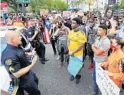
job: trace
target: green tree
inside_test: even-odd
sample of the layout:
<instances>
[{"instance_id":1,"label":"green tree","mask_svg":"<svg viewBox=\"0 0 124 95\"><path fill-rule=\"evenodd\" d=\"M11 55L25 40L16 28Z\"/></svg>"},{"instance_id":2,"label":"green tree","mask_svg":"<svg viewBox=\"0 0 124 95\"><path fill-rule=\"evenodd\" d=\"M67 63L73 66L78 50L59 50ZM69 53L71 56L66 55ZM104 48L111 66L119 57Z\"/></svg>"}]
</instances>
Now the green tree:
<instances>
[{"instance_id":1,"label":"green tree","mask_svg":"<svg viewBox=\"0 0 124 95\"><path fill-rule=\"evenodd\" d=\"M93 4L93 0L85 0L85 4L89 5L89 12L90 10L90 6Z\"/></svg>"},{"instance_id":2,"label":"green tree","mask_svg":"<svg viewBox=\"0 0 124 95\"><path fill-rule=\"evenodd\" d=\"M71 0L71 4L74 8L76 6L77 7L86 0L73 0L72 2Z\"/></svg>"},{"instance_id":3,"label":"green tree","mask_svg":"<svg viewBox=\"0 0 124 95\"><path fill-rule=\"evenodd\" d=\"M117 10L121 8L121 6L117 4L116 4L113 6L112 7L113 10Z\"/></svg>"},{"instance_id":4,"label":"green tree","mask_svg":"<svg viewBox=\"0 0 124 95\"><path fill-rule=\"evenodd\" d=\"M34 11L39 12L41 8L42 9L55 10L66 10L67 9L67 5L64 1L60 0L32 0L30 3L31 10Z\"/></svg>"},{"instance_id":5,"label":"green tree","mask_svg":"<svg viewBox=\"0 0 124 95\"><path fill-rule=\"evenodd\" d=\"M66 10L68 6L66 5L68 4L61 0L55 0L54 3L56 7L56 10L60 11L59 10L61 11Z\"/></svg>"},{"instance_id":6,"label":"green tree","mask_svg":"<svg viewBox=\"0 0 124 95\"><path fill-rule=\"evenodd\" d=\"M121 0L121 2L120 7L123 8L124 8L124 0Z\"/></svg>"}]
</instances>

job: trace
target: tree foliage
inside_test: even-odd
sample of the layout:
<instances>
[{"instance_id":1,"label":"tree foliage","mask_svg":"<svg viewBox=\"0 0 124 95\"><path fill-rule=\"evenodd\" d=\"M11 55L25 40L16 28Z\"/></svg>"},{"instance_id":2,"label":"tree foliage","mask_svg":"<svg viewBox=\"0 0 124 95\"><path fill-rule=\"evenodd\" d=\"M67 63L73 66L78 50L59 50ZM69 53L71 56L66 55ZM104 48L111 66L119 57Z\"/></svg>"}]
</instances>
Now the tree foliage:
<instances>
[{"instance_id":1,"label":"tree foliage","mask_svg":"<svg viewBox=\"0 0 124 95\"><path fill-rule=\"evenodd\" d=\"M92 5L94 0L85 0L85 4L87 4L90 5L88 4Z\"/></svg>"},{"instance_id":2,"label":"tree foliage","mask_svg":"<svg viewBox=\"0 0 124 95\"><path fill-rule=\"evenodd\" d=\"M93 4L93 0L73 0L71 1L71 5L72 7L76 6L77 7L83 3L87 4L88 6L89 4L92 5Z\"/></svg>"},{"instance_id":3,"label":"tree foliage","mask_svg":"<svg viewBox=\"0 0 124 95\"><path fill-rule=\"evenodd\" d=\"M116 4L113 6L112 7L113 10L117 10L121 8L121 6L117 4Z\"/></svg>"},{"instance_id":4,"label":"tree foliage","mask_svg":"<svg viewBox=\"0 0 124 95\"><path fill-rule=\"evenodd\" d=\"M121 2L120 7L124 9L124 0L121 0Z\"/></svg>"},{"instance_id":5,"label":"tree foliage","mask_svg":"<svg viewBox=\"0 0 124 95\"><path fill-rule=\"evenodd\" d=\"M36 11L37 12L41 9L55 10L66 10L67 9L67 5L66 2L65 2L61 0L33 0L30 2L30 6L32 10L32 11Z\"/></svg>"},{"instance_id":6,"label":"tree foliage","mask_svg":"<svg viewBox=\"0 0 124 95\"><path fill-rule=\"evenodd\" d=\"M74 7L74 6L77 7L86 0L72 0L71 2L71 6Z\"/></svg>"},{"instance_id":7,"label":"tree foliage","mask_svg":"<svg viewBox=\"0 0 124 95\"><path fill-rule=\"evenodd\" d=\"M29 0L31 1L29 5L29 8L27 8L31 11L30 12L32 11L39 12L40 9L57 10L66 10L67 9L67 5L66 2L65 2L62 0ZM2 0L3 3L4 1L8 3L10 8L15 10L17 13L18 9L18 5L16 1L18 0Z\"/></svg>"}]
</instances>

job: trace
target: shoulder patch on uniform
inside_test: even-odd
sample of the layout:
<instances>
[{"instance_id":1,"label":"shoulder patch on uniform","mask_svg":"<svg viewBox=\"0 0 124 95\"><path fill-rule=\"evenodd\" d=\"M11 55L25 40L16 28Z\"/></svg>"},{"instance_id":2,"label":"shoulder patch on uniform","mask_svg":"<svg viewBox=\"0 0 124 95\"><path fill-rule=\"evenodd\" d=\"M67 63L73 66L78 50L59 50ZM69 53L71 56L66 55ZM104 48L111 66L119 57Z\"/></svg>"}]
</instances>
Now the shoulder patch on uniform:
<instances>
[{"instance_id":1,"label":"shoulder patch on uniform","mask_svg":"<svg viewBox=\"0 0 124 95\"><path fill-rule=\"evenodd\" d=\"M12 64L12 60L11 59L7 59L6 61L5 59L5 64L9 66Z\"/></svg>"},{"instance_id":2,"label":"shoulder patch on uniform","mask_svg":"<svg viewBox=\"0 0 124 95\"><path fill-rule=\"evenodd\" d=\"M9 67L9 71L12 72L16 71L15 70L13 67Z\"/></svg>"}]
</instances>

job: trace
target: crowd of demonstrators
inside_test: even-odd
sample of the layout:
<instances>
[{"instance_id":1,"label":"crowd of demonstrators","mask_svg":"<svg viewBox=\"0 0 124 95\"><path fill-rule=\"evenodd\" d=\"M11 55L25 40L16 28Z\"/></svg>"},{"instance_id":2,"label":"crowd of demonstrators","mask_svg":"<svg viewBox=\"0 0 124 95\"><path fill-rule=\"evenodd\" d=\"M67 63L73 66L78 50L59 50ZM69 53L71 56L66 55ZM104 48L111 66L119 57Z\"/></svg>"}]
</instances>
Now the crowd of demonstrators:
<instances>
[{"instance_id":1,"label":"crowd of demonstrators","mask_svg":"<svg viewBox=\"0 0 124 95\"><path fill-rule=\"evenodd\" d=\"M95 94L96 95L99 93L99 89L96 83L96 64L100 64L102 63L101 67L106 70L108 75L119 88L121 88L121 84L123 88L123 86L122 82L124 81L123 76L124 78L123 67L124 69L123 64L124 54L123 50L124 42L123 43L124 38L124 34L123 23L124 19L120 19L119 22L117 21L115 17L113 17L109 20L110 19L105 20L107 19L96 20L96 17L93 18L95 19L89 19L86 24L85 26L87 39L87 48L86 46L87 53L93 65L90 64L88 67L88 69L94 68L93 69L93 80L94 86L93 86ZM118 56L119 55L121 56Z\"/></svg>"},{"instance_id":2,"label":"crowd of demonstrators","mask_svg":"<svg viewBox=\"0 0 124 95\"><path fill-rule=\"evenodd\" d=\"M73 57L77 58L83 62L86 58L87 54L89 58L87 65L89 63L88 69L92 69L93 67L93 87L95 94L96 95L99 93L99 89L96 82L96 66L97 64L101 64L100 66L105 70L108 75L118 87L121 87L122 83L124 80L124 25L124 19L120 19L118 23L115 18L109 19L111 20L102 18L104 19L99 20L98 17L87 17L90 15L85 13L84 16L80 16L75 14L72 14L70 18L67 18L61 17L58 19L54 19L54 21L48 16L42 16L38 18L32 18L29 16L21 16L15 17L11 15L8 17L7 21L7 25L9 26L13 26L16 28L23 28L21 32L28 42L31 43L32 49L28 50L23 50L25 49L21 47L17 47L21 44L24 45L22 39L18 33L17 30L12 30L7 32L6 34L6 38L8 43L7 48L3 51L2 56L2 62L14 79L20 79L19 90L20 95L23 95L23 90L26 90L30 95L34 95L34 92L36 95L40 95L40 91L38 89L38 80L35 74L31 71L32 67L36 64L37 56L34 54L35 50L42 64L46 64L44 63L49 60L45 57L46 53L46 48L44 44L45 43L47 43L45 39L45 28L47 28L49 36L50 36L50 40L54 55L58 55L57 60L59 59L61 60L60 67L62 67L64 63L64 54L70 55L69 56L69 58ZM75 78L72 74L70 77L70 81L72 81L76 78L76 83L77 85L80 81L81 77L81 71L83 67L83 65L82 65ZM27 59L27 56L36 56L31 59ZM5 55L9 52L13 52L9 55ZM28 79L32 79L29 82ZM27 84L31 85L29 86L25 85ZM70 59L69 62L67 61L70 65Z\"/></svg>"}]
</instances>

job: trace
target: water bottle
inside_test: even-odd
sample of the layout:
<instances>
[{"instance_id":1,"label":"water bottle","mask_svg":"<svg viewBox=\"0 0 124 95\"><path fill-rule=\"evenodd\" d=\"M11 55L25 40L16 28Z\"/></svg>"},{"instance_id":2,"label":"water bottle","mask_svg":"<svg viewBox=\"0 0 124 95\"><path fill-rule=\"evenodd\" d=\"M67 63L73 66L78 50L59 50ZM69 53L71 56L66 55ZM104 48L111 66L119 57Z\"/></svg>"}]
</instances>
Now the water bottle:
<instances>
[{"instance_id":1,"label":"water bottle","mask_svg":"<svg viewBox=\"0 0 124 95\"><path fill-rule=\"evenodd\" d=\"M14 88L12 84L10 84L10 86L8 90L8 93L11 95L13 91Z\"/></svg>"}]
</instances>

